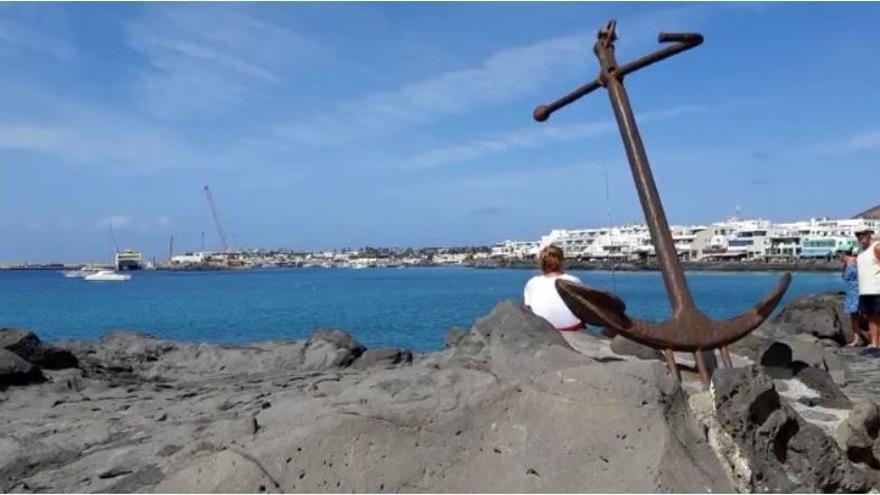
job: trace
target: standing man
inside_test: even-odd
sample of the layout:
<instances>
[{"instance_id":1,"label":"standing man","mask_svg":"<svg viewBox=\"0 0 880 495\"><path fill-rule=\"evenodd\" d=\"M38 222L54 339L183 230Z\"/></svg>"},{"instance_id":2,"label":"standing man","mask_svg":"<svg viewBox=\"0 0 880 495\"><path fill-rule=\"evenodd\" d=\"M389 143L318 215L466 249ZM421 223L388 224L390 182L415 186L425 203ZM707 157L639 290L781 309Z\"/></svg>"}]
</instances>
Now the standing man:
<instances>
[{"instance_id":1,"label":"standing man","mask_svg":"<svg viewBox=\"0 0 880 495\"><path fill-rule=\"evenodd\" d=\"M880 348L880 242L873 241L873 231L869 229L864 229L855 233L861 249L857 262L858 268L859 300L860 310L868 318L868 323L870 340L869 347L875 349Z\"/></svg>"}]
</instances>

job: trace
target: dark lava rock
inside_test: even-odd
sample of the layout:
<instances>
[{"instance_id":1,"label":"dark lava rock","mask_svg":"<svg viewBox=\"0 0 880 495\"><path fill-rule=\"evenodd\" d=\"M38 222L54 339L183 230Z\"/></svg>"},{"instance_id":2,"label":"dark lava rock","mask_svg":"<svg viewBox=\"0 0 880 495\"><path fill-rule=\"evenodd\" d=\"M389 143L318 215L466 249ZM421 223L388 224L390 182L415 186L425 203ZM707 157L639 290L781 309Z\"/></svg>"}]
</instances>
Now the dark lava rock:
<instances>
[{"instance_id":1,"label":"dark lava rock","mask_svg":"<svg viewBox=\"0 0 880 495\"><path fill-rule=\"evenodd\" d=\"M360 369L376 366L392 366L412 363L413 359L413 353L407 349L393 348L382 348L369 350L363 353L351 366Z\"/></svg>"},{"instance_id":2,"label":"dark lava rock","mask_svg":"<svg viewBox=\"0 0 880 495\"><path fill-rule=\"evenodd\" d=\"M880 461L876 456L875 447L880 429L880 409L874 402L864 401L856 404L845 421L840 424L836 433L839 443L845 447L847 456L854 462L863 463L875 470L880 468Z\"/></svg>"},{"instance_id":3,"label":"dark lava rock","mask_svg":"<svg viewBox=\"0 0 880 495\"><path fill-rule=\"evenodd\" d=\"M650 360L655 359L662 360L663 358L661 351L629 339L621 335L615 335L611 341L611 350L617 354L622 355L633 356L645 360Z\"/></svg>"},{"instance_id":4,"label":"dark lava rock","mask_svg":"<svg viewBox=\"0 0 880 495\"><path fill-rule=\"evenodd\" d=\"M789 346L781 342L772 342L760 357L760 363L763 367L765 372L772 377L778 379L788 379L793 376L792 361L792 351Z\"/></svg>"},{"instance_id":5,"label":"dark lava rock","mask_svg":"<svg viewBox=\"0 0 880 495\"><path fill-rule=\"evenodd\" d=\"M772 380L756 366L742 368L720 369L714 374L712 382L717 419L722 427L731 437L744 457L748 459L751 472L748 491L791 492L795 491L852 493L866 491L870 487L864 473L854 466L833 440L816 426L806 422L788 405L781 402Z\"/></svg>"},{"instance_id":6,"label":"dark lava rock","mask_svg":"<svg viewBox=\"0 0 880 495\"><path fill-rule=\"evenodd\" d=\"M39 368L26 361L13 352L4 349L0 349L0 388L5 388L12 385L24 385L43 382L45 378Z\"/></svg>"},{"instance_id":7,"label":"dark lava rock","mask_svg":"<svg viewBox=\"0 0 880 495\"><path fill-rule=\"evenodd\" d=\"M45 344L32 332L10 328L0 328L0 347L16 354L23 359L43 368L50 369L58 369L78 367L78 359L69 351L55 348Z\"/></svg>"},{"instance_id":8,"label":"dark lava rock","mask_svg":"<svg viewBox=\"0 0 880 495\"><path fill-rule=\"evenodd\" d=\"M357 341L353 336L342 330L316 330L309 339L303 352L304 359L303 363L305 369L323 369L335 367L348 367L365 352L366 348Z\"/></svg>"},{"instance_id":9,"label":"dark lava rock","mask_svg":"<svg viewBox=\"0 0 880 495\"><path fill-rule=\"evenodd\" d=\"M799 368L795 366L795 377L807 386L819 393L820 398L803 398L798 400L810 406L818 406L837 409L848 409L852 407L852 403L846 395L840 390L831 377L829 373L824 370L810 366L806 366Z\"/></svg>"},{"instance_id":10,"label":"dark lava rock","mask_svg":"<svg viewBox=\"0 0 880 495\"><path fill-rule=\"evenodd\" d=\"M776 336L799 334L809 334L821 339L827 339L844 346L848 333L849 317L843 313L843 296L834 292L829 294L813 295L804 296L794 300L781 310L778 315L760 328L769 335Z\"/></svg>"}]
</instances>

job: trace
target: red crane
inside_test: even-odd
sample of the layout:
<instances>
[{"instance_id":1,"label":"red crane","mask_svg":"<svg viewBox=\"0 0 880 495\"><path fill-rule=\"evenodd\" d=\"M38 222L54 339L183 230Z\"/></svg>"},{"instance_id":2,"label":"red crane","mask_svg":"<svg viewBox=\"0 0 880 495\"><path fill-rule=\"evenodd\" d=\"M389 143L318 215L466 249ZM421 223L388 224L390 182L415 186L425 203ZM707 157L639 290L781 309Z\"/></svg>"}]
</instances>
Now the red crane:
<instances>
[{"instance_id":1,"label":"red crane","mask_svg":"<svg viewBox=\"0 0 880 495\"><path fill-rule=\"evenodd\" d=\"M229 252L230 250L225 232L223 228L215 202L212 194L208 185L204 185L204 190L206 195L207 201L209 205L222 247L224 252Z\"/></svg>"}]
</instances>

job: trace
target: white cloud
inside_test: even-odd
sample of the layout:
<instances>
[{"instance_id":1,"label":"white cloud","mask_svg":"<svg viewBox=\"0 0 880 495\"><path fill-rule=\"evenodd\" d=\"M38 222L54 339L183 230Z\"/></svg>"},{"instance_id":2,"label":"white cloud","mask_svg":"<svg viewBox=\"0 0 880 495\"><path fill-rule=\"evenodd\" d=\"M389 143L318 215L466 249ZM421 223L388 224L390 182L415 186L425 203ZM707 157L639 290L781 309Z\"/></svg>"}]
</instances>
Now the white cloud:
<instances>
[{"instance_id":1,"label":"white cloud","mask_svg":"<svg viewBox=\"0 0 880 495\"><path fill-rule=\"evenodd\" d=\"M880 147L880 128L858 133L849 139L843 144L842 149L850 153L858 152Z\"/></svg>"},{"instance_id":2,"label":"white cloud","mask_svg":"<svg viewBox=\"0 0 880 495\"><path fill-rule=\"evenodd\" d=\"M585 65L595 38L595 30L585 33L577 33L545 40L528 45L501 50L487 57L476 66L443 73L431 78L407 84L393 90L370 94L334 105L332 109L278 126L275 130L276 137L295 143L317 146L336 146L343 142L386 135L411 125L429 121L444 116L469 112L486 105L508 101L534 92L546 83ZM626 35L620 44L624 48L654 39L661 28L673 29L682 24L706 14L708 10L700 6L687 7L650 12L624 22ZM584 81L571 81L573 86Z\"/></svg>"},{"instance_id":3,"label":"white cloud","mask_svg":"<svg viewBox=\"0 0 880 495\"><path fill-rule=\"evenodd\" d=\"M256 16L249 6L199 4L182 6L163 5L148 8L143 16L126 25L126 43L145 57L148 68L140 73L136 85L148 110L164 116L175 116L192 112L201 112L243 101L250 90L276 84L283 80L283 71L290 61L302 56L313 55L321 50L315 42Z\"/></svg>"},{"instance_id":4,"label":"white cloud","mask_svg":"<svg viewBox=\"0 0 880 495\"><path fill-rule=\"evenodd\" d=\"M130 216L124 215L112 215L114 216L105 217L96 221L94 229L99 230L103 230L111 228L116 229L126 229L132 227L134 223L134 219Z\"/></svg>"}]
</instances>

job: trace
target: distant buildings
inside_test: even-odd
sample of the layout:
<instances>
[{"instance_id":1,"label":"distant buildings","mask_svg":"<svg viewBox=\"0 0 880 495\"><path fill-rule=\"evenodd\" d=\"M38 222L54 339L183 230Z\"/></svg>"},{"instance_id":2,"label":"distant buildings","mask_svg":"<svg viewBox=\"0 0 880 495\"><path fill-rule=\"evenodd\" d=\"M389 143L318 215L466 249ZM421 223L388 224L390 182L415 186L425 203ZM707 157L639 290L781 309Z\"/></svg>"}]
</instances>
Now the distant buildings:
<instances>
[{"instance_id":1,"label":"distant buildings","mask_svg":"<svg viewBox=\"0 0 880 495\"><path fill-rule=\"evenodd\" d=\"M854 232L865 227L880 231L880 219L861 218L851 219L813 219L789 223L776 223L763 219L742 219L733 218L708 225L672 226L670 228L680 259L697 261L750 260L773 261L807 258L830 258L839 250L856 247ZM496 258L517 259L533 258L543 246L553 243L561 247L568 258L590 261L636 261L648 259L655 255L647 225L634 224L578 230L554 229L536 241L504 241L493 246L491 256Z\"/></svg>"}]
</instances>

